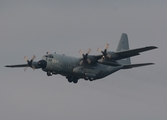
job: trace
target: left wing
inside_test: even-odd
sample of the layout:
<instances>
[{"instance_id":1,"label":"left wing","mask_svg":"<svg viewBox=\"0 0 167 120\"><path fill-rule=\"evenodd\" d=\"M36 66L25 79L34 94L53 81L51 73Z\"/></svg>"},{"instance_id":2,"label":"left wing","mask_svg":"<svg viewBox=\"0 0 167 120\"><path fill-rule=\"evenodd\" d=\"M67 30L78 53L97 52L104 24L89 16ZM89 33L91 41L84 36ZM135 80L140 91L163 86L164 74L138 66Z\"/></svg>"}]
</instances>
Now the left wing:
<instances>
[{"instance_id":1,"label":"left wing","mask_svg":"<svg viewBox=\"0 0 167 120\"><path fill-rule=\"evenodd\" d=\"M29 65L27 64L20 64L18 65L7 65L4 67L9 67L13 68L18 67L29 67Z\"/></svg>"}]
</instances>

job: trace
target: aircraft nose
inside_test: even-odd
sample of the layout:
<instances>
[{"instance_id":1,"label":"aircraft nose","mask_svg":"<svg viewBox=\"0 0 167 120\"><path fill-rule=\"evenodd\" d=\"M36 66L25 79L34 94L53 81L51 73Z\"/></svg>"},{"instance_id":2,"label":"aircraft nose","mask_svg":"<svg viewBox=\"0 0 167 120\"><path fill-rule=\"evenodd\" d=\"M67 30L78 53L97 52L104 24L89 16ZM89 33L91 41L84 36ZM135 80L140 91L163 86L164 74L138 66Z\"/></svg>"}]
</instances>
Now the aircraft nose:
<instances>
[{"instance_id":1,"label":"aircraft nose","mask_svg":"<svg viewBox=\"0 0 167 120\"><path fill-rule=\"evenodd\" d=\"M38 60L38 64L42 69L46 68L47 62L44 60L40 60L39 62Z\"/></svg>"}]
</instances>

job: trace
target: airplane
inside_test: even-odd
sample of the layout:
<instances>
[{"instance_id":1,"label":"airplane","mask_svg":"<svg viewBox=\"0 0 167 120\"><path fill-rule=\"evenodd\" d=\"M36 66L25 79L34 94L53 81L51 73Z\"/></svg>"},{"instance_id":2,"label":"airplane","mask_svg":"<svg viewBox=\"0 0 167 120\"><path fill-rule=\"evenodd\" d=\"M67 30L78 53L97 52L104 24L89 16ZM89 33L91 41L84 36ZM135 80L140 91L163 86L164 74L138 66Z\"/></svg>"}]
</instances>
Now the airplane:
<instances>
[{"instance_id":1,"label":"airplane","mask_svg":"<svg viewBox=\"0 0 167 120\"><path fill-rule=\"evenodd\" d=\"M43 56L41 60L37 61L34 61L35 57L35 55L33 56L31 60L28 60L26 56L24 58L27 62L27 64L11 65L7 65L4 67L9 67L13 68L18 67L30 67L33 69L41 69L45 72L46 72L47 76L50 76L59 74L66 77L67 81L71 83L77 83L79 79L82 79L92 81L100 79L105 77L113 73L123 69L129 69L143 66L152 65L155 63L149 63L131 64L131 60L130 57L133 57L138 55L142 52L143 52L158 48L155 46L150 46L134 49L129 50L129 44L128 37L126 33L122 33L116 52L110 51L108 51L109 44L106 44L105 48L103 51L99 48L96 50L102 53L99 55L89 55L92 49L88 49L87 53L85 55L80 49L79 53L83 56L79 58L63 55L65 54L55 54L57 53L52 54L48 52Z\"/></svg>"}]
</instances>

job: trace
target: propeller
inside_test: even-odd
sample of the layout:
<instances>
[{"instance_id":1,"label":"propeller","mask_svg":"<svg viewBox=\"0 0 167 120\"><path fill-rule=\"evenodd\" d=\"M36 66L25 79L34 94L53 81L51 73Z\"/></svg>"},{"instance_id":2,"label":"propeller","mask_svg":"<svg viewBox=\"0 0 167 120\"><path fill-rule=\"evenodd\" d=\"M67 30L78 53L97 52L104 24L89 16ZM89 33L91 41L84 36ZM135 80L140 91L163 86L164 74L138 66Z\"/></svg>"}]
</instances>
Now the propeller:
<instances>
[{"instance_id":1,"label":"propeller","mask_svg":"<svg viewBox=\"0 0 167 120\"><path fill-rule=\"evenodd\" d=\"M88 57L88 55L91 51L90 47L85 55L82 51L81 49L79 52L83 57L83 58L80 62L80 64L82 64L84 60L85 61L88 62L90 65L91 61Z\"/></svg>"},{"instance_id":2,"label":"propeller","mask_svg":"<svg viewBox=\"0 0 167 120\"><path fill-rule=\"evenodd\" d=\"M98 47L97 51L102 53L104 58L109 57L107 58L111 58L111 55L109 54L107 54L107 50L109 46L109 44L106 44L104 51L103 51L99 48Z\"/></svg>"},{"instance_id":3,"label":"propeller","mask_svg":"<svg viewBox=\"0 0 167 120\"><path fill-rule=\"evenodd\" d=\"M29 61L27 57L25 55L24 60L28 63L29 67L30 67L35 70L35 66L32 65L33 60L37 57L34 55L33 55L32 59ZM25 68L24 70L25 72L27 68Z\"/></svg>"}]
</instances>

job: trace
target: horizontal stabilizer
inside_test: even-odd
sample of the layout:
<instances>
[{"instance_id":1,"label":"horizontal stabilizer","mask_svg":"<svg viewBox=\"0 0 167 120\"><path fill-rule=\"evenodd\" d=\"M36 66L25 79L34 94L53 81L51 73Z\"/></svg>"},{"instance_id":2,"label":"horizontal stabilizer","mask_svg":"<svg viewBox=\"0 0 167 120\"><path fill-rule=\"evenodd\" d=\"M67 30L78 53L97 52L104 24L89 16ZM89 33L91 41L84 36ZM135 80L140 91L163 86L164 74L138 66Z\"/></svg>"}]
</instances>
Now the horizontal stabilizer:
<instances>
[{"instance_id":1,"label":"horizontal stabilizer","mask_svg":"<svg viewBox=\"0 0 167 120\"><path fill-rule=\"evenodd\" d=\"M155 63L143 63L139 64L133 64L127 65L123 65L123 68L121 69L130 69L136 67L140 67L149 65L153 65Z\"/></svg>"}]
</instances>

